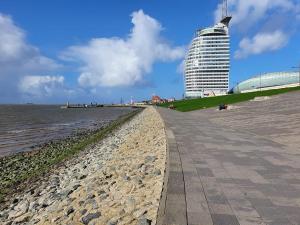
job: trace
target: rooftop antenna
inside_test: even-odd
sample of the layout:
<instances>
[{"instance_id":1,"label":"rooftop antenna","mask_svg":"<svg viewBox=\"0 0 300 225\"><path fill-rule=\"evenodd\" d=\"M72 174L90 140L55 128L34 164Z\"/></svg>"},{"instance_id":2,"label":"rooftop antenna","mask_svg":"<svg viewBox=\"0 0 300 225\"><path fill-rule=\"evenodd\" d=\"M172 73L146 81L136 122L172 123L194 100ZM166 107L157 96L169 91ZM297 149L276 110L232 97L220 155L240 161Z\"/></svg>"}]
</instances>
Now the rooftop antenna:
<instances>
[{"instance_id":1,"label":"rooftop antenna","mask_svg":"<svg viewBox=\"0 0 300 225\"><path fill-rule=\"evenodd\" d=\"M231 16L228 16L228 2L227 0L223 0L222 7L222 18L221 23L222 23L228 27L229 25L229 23L232 18Z\"/></svg>"},{"instance_id":2,"label":"rooftop antenna","mask_svg":"<svg viewBox=\"0 0 300 225\"><path fill-rule=\"evenodd\" d=\"M228 13L228 7L227 0L223 0L222 5L222 19L226 17L227 17Z\"/></svg>"}]
</instances>

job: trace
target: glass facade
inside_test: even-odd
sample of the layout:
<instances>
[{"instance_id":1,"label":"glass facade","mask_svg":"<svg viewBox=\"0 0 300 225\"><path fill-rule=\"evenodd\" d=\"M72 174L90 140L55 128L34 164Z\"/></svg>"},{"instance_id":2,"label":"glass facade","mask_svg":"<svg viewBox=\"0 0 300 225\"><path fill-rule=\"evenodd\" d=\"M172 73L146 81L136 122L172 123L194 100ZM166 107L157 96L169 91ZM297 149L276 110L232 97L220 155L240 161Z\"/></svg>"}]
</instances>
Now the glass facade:
<instances>
[{"instance_id":1,"label":"glass facade","mask_svg":"<svg viewBox=\"0 0 300 225\"><path fill-rule=\"evenodd\" d=\"M230 39L228 29L228 23L219 22L216 26L196 31L196 37L192 40L185 62L185 96L188 98L193 98L217 95L223 95L228 92L229 82L230 56Z\"/></svg>"},{"instance_id":2,"label":"glass facade","mask_svg":"<svg viewBox=\"0 0 300 225\"><path fill-rule=\"evenodd\" d=\"M247 80L243 81L233 88L233 92L236 93L241 93L245 92L258 91L262 89L266 90L269 89L284 88L282 87L296 86L300 84L300 73L298 72L274 72L276 73L271 73L263 74L259 76L256 76Z\"/></svg>"}]
</instances>

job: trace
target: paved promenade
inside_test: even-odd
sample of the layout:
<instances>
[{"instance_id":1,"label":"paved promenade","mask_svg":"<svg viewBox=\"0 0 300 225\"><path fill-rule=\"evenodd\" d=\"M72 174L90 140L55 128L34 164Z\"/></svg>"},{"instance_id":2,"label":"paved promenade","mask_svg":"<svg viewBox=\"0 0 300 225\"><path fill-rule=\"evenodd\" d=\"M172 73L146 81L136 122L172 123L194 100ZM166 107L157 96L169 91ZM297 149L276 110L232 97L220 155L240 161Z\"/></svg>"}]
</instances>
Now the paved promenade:
<instances>
[{"instance_id":1,"label":"paved promenade","mask_svg":"<svg viewBox=\"0 0 300 225\"><path fill-rule=\"evenodd\" d=\"M221 112L214 109L210 109L185 113L159 108L159 111L166 123L169 148L169 173L164 212L163 224L168 225L260 225L300 225L300 92L287 94L273 97L269 100L258 102L248 102L235 105L235 109Z\"/></svg>"}]
</instances>

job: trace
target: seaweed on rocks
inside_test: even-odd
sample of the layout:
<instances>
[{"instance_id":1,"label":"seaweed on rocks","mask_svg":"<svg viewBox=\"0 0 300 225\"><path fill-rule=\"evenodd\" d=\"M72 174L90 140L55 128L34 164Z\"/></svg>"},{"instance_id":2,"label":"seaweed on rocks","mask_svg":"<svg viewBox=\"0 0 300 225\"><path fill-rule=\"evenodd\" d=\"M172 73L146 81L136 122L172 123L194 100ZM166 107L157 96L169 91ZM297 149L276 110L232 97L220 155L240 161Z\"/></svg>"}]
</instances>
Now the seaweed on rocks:
<instances>
[{"instance_id":1,"label":"seaweed on rocks","mask_svg":"<svg viewBox=\"0 0 300 225\"><path fill-rule=\"evenodd\" d=\"M29 185L32 186L32 190L34 190L34 185L38 185L38 180L49 172L53 168L60 166L64 166L65 161L75 156L81 151L98 142L110 134L115 129L119 127L124 123L132 118L142 110L138 109L124 116L119 117L118 119L96 130L90 130L77 132L75 135L68 137L62 140L48 142L29 152L23 152L0 158L0 210L7 206L8 199L16 193L21 192Z\"/></svg>"}]
</instances>

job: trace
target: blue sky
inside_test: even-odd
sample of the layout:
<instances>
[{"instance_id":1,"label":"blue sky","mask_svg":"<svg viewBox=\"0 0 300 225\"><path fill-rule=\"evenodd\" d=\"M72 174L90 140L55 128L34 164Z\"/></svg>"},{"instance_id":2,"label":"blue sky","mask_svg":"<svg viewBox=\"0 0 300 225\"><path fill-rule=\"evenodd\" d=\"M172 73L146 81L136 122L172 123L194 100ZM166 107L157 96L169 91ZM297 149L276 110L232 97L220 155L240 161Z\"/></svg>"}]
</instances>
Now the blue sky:
<instances>
[{"instance_id":1,"label":"blue sky","mask_svg":"<svg viewBox=\"0 0 300 225\"><path fill-rule=\"evenodd\" d=\"M181 97L183 93L183 81L180 67L187 49L196 29L212 25L217 21L219 13L218 8L220 1L185 1L115 0L105 1L89 0L85 1L63 0L40 1L36 0L19 1L15 0L0 1L0 103L23 103L27 102L44 103L83 102L119 102L121 97L128 102L132 96L135 100L149 99L153 93L165 97ZM234 19L230 28L231 38L231 59L230 86L259 73L289 70L300 63L300 34L299 30L300 18L300 0L229 0L229 10Z\"/></svg>"}]
</instances>

